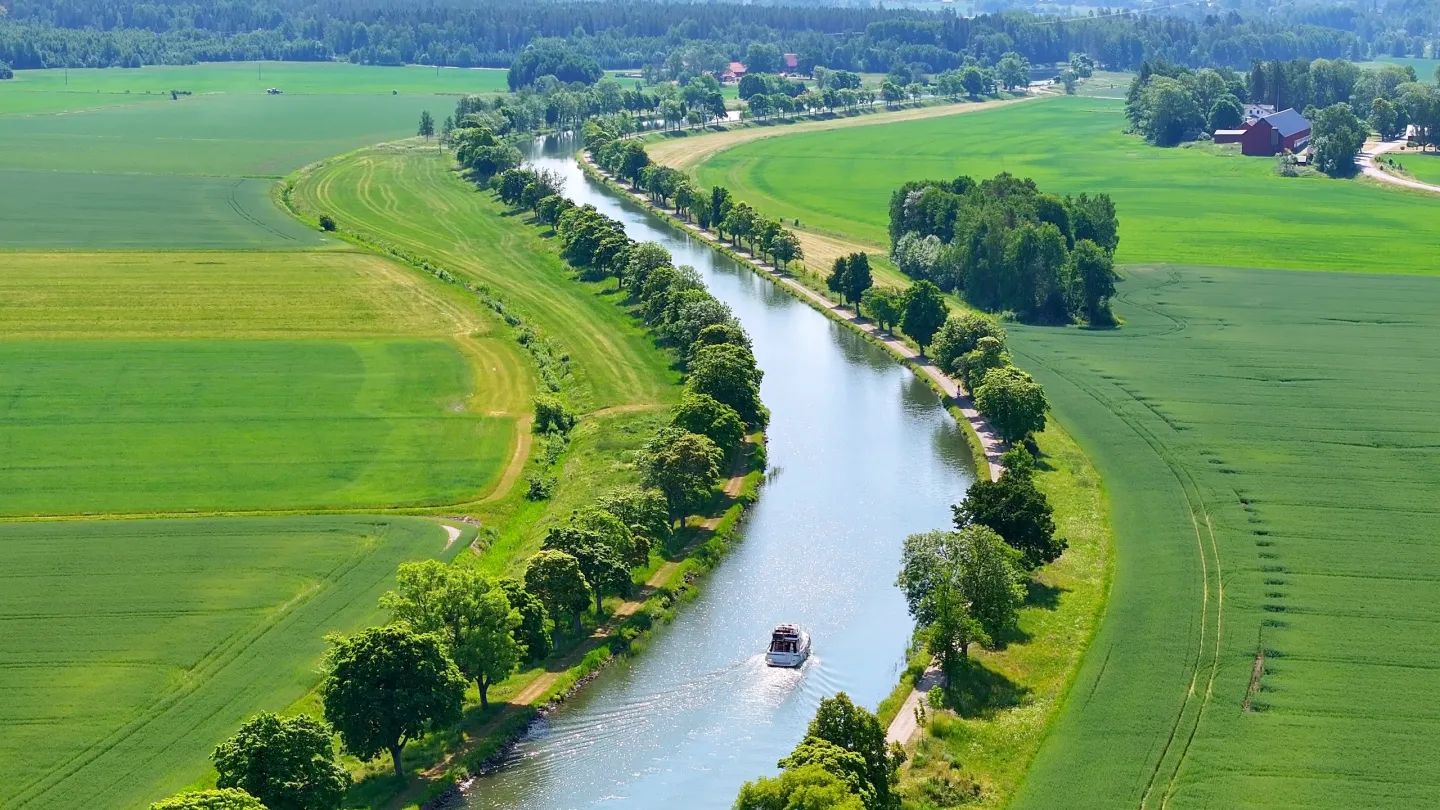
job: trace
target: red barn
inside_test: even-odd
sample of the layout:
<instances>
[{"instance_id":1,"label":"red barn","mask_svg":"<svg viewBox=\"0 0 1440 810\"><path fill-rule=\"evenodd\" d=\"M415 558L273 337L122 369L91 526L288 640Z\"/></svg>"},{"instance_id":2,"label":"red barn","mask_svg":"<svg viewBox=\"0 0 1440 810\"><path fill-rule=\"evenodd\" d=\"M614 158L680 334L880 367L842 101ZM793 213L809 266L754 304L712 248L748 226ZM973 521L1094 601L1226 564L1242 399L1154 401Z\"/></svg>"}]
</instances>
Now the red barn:
<instances>
[{"instance_id":1,"label":"red barn","mask_svg":"<svg viewBox=\"0 0 1440 810\"><path fill-rule=\"evenodd\" d=\"M1245 128L1244 134L1239 137L1242 154L1249 156L1272 156L1285 152L1298 152L1308 143L1311 132L1311 124L1299 113L1292 108L1265 116Z\"/></svg>"}]
</instances>

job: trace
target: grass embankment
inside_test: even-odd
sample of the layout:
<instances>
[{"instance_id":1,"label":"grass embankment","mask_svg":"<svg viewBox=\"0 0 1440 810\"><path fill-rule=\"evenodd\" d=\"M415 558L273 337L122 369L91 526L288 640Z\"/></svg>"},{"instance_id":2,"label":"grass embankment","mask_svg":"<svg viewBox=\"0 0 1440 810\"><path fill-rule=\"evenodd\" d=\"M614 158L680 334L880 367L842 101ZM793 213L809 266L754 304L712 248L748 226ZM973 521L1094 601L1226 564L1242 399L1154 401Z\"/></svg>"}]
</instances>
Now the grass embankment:
<instances>
[{"instance_id":1,"label":"grass embankment","mask_svg":"<svg viewBox=\"0 0 1440 810\"><path fill-rule=\"evenodd\" d=\"M1429 745L1440 719L1414 708L1436 687L1429 652L1440 640L1428 612L1440 571L1432 540L1440 531L1432 496L1440 478L1434 431L1437 397L1435 308L1440 302L1440 279L1161 267L1132 269L1116 308L1127 326L1118 332L1012 329L1011 346L1044 383L1054 406L1095 461L1112 494L1117 538L1117 572L1107 620L1017 806L1269 806L1277 800L1304 807L1412 806L1427 802L1440 779ZM1356 763L1353 752L1384 750L1385 756Z\"/></svg>"},{"instance_id":2,"label":"grass embankment","mask_svg":"<svg viewBox=\"0 0 1440 810\"><path fill-rule=\"evenodd\" d=\"M0 250L179 249L307 249L335 243L287 216L267 199L272 180L316 160L371 143L411 135L423 108L443 118L454 99L431 96L263 96L211 95L51 116L0 116L0 186L9 192L0 196Z\"/></svg>"},{"instance_id":3,"label":"grass embankment","mask_svg":"<svg viewBox=\"0 0 1440 810\"><path fill-rule=\"evenodd\" d=\"M528 418L531 386L519 348L458 294L377 257L358 254L97 254L13 254L0 284L0 394L10 405L0 440L9 449L0 465L1 515L58 515L196 511L350 509L467 502L490 492L505 467L521 420Z\"/></svg>"},{"instance_id":4,"label":"grass embankment","mask_svg":"<svg viewBox=\"0 0 1440 810\"><path fill-rule=\"evenodd\" d=\"M0 565L7 583L0 591L0 641L7 661L0 674L6 709L0 719L0 803L9 808L139 807L184 785L208 768L211 748L260 707L281 708L311 690L327 631L353 631L382 618L377 603L401 561L442 554L447 536L431 520L371 516L207 519L0 524ZM468 533L449 552L464 548Z\"/></svg>"},{"instance_id":5,"label":"grass embankment","mask_svg":"<svg viewBox=\"0 0 1440 810\"><path fill-rule=\"evenodd\" d=\"M767 215L801 220L801 231L847 240L880 252L886 251L889 194L904 180L969 175L981 180L1002 171L1033 179L1045 190L1063 194L1102 192L1112 195L1123 222L1117 262L1177 261L1246 267L1425 273L1440 270L1440 233L1432 228L1434 200L1374 184L1315 177L1283 178L1273 173L1273 161L1190 148L1159 149L1125 134L1121 100L1057 96L1028 103L977 109L974 114L772 138L744 143L714 154L693 171L703 186L722 185Z\"/></svg>"}]
</instances>

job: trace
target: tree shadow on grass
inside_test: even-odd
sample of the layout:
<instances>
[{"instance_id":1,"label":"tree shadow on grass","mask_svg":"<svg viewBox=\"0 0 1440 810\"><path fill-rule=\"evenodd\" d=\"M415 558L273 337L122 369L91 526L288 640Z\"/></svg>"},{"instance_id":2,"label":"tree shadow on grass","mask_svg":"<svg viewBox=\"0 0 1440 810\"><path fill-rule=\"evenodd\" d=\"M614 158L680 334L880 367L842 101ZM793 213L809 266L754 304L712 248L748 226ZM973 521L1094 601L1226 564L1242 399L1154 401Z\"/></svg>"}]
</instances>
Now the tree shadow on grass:
<instances>
[{"instance_id":1,"label":"tree shadow on grass","mask_svg":"<svg viewBox=\"0 0 1440 810\"><path fill-rule=\"evenodd\" d=\"M953 674L945 690L947 705L964 717L988 717L1001 710L1021 705L1027 701L1031 692L1029 688L1013 681L1004 675L989 669L972 658L967 665Z\"/></svg>"},{"instance_id":2,"label":"tree shadow on grass","mask_svg":"<svg viewBox=\"0 0 1440 810\"><path fill-rule=\"evenodd\" d=\"M1062 593L1068 593L1068 589L1031 580L1027 585L1027 593L1024 603L1025 607L1033 607L1048 610L1057 610Z\"/></svg>"}]
</instances>

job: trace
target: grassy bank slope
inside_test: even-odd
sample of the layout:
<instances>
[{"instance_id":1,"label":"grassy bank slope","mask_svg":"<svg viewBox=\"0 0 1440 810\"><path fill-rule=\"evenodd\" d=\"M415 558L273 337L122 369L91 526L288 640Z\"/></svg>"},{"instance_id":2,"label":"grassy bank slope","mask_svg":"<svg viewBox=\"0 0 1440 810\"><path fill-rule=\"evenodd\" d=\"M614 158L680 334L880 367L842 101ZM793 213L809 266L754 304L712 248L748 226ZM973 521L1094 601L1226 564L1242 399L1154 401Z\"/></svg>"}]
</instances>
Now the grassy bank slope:
<instances>
[{"instance_id":1,"label":"grassy bank slope","mask_svg":"<svg viewBox=\"0 0 1440 810\"><path fill-rule=\"evenodd\" d=\"M257 709L282 709L311 690L327 631L350 632L380 618L377 602L401 561L442 554L447 536L432 522L413 518L293 517L281 518L0 524L0 568L6 572L0 595L0 645L6 652L0 682L7 710L0 717L0 805L21 810L91 807L135 808L191 782L206 770L210 749Z\"/></svg>"},{"instance_id":2,"label":"grassy bank slope","mask_svg":"<svg viewBox=\"0 0 1440 810\"><path fill-rule=\"evenodd\" d=\"M430 148L397 146L372 149L331 161L302 175L291 197L305 212L331 214L345 227L427 259L463 277L487 285L563 347L577 363L579 404L587 410L652 407L673 400L678 375L666 353L656 347L654 340L615 300L614 283L582 284L537 229L511 216L493 196L456 174L452 155Z\"/></svg>"},{"instance_id":3,"label":"grassy bank slope","mask_svg":"<svg viewBox=\"0 0 1440 810\"><path fill-rule=\"evenodd\" d=\"M1123 134L1122 101L1095 98L1060 97L978 110L972 114L758 140L716 153L694 171L704 185L720 184L769 215L801 220L803 227L886 248L889 194L904 180L969 175L980 179L1004 171L1035 179L1042 189L1058 193L1105 192L1113 196L1122 222L1117 262L1173 261L1256 267L1419 273L1440 272L1440 233L1433 228L1433 200L1361 181L1339 181L1321 177L1283 178L1273 174L1273 161L1215 154L1203 149L1159 149Z\"/></svg>"},{"instance_id":4,"label":"grassy bank slope","mask_svg":"<svg viewBox=\"0 0 1440 810\"><path fill-rule=\"evenodd\" d=\"M1440 385L1430 373L1440 344L1431 313L1440 302L1440 282L1434 279L1164 267L1134 270L1116 307L1127 327L1117 332L1015 328L1010 341L1020 360L1044 382L1057 413L1095 461L1113 497L1118 569L1109 612L1065 709L1017 802L1017 807L1222 806L1390 807L1423 805L1440 781L1440 769L1427 753L1440 719L1416 707L1436 686L1430 658L1440 639L1429 608L1440 570L1434 539L1440 531L1431 496L1440 480L1435 428ZM1385 757L1356 760L1355 751L1385 751Z\"/></svg>"}]
</instances>

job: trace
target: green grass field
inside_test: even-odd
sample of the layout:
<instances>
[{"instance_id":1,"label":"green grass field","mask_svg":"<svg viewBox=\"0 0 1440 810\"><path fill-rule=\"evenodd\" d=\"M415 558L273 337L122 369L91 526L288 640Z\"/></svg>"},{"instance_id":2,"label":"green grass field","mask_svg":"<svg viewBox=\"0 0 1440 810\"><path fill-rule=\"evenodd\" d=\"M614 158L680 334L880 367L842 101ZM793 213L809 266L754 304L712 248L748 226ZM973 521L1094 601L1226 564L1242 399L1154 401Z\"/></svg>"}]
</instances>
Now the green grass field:
<instances>
[{"instance_id":1,"label":"green grass field","mask_svg":"<svg viewBox=\"0 0 1440 810\"><path fill-rule=\"evenodd\" d=\"M1433 616L1440 569L1440 515L1433 506L1440 465L1436 407L1440 383L1430 371L1440 356L1440 335L1433 314L1440 305L1440 278L1159 267L1132 269L1115 309L1127 322L1118 332L1012 327L1011 347L1044 384L1057 414L1093 459L1111 494L1117 542L1116 575L1108 613L1063 713L1023 789L1017 807L1413 807L1430 803L1440 778L1430 742L1440 728L1440 715L1425 708L1437 685L1432 652L1440 643Z\"/></svg>"},{"instance_id":2,"label":"green grass field","mask_svg":"<svg viewBox=\"0 0 1440 810\"><path fill-rule=\"evenodd\" d=\"M1440 184L1440 152L1429 151L1425 152L1407 150L1403 152L1389 153L1388 157L1400 163L1406 173L1421 181L1434 184Z\"/></svg>"},{"instance_id":3,"label":"green grass field","mask_svg":"<svg viewBox=\"0 0 1440 810\"><path fill-rule=\"evenodd\" d=\"M1121 101L1063 97L879 127L861 127L756 140L716 154L695 171L703 185L721 184L767 214L799 219L805 227L850 236L874 246L887 246L888 196L903 180L968 174L980 179L1004 171L1035 179L1042 189L1059 193L1108 192L1114 197L1122 221L1118 262L1169 261L1255 267L1417 273L1440 272L1440 230L1433 228L1435 202L1425 197L1372 184L1315 177L1287 179L1274 175L1272 160L1213 154L1201 149L1159 149L1122 133ZM1355 227L1357 212L1365 212L1365 227Z\"/></svg>"},{"instance_id":4,"label":"green grass field","mask_svg":"<svg viewBox=\"0 0 1440 810\"><path fill-rule=\"evenodd\" d=\"M0 116L0 183L9 191L0 202L0 250L91 249L292 249L313 247L329 241L291 219L268 198L273 180L312 162L373 143L413 135L420 112L426 108L441 117L452 109L453 99L436 96L264 96L214 95L48 116Z\"/></svg>"},{"instance_id":5,"label":"green grass field","mask_svg":"<svg viewBox=\"0 0 1440 810\"><path fill-rule=\"evenodd\" d=\"M1365 67L1380 67L1391 64L1411 67L1415 70L1418 81L1431 84L1436 83L1436 69L1440 67L1440 59L1411 57L1390 57L1378 57L1375 62L1361 63Z\"/></svg>"},{"instance_id":6,"label":"green grass field","mask_svg":"<svg viewBox=\"0 0 1440 810\"><path fill-rule=\"evenodd\" d=\"M343 227L372 235L412 253L429 257L450 270L490 286L561 345L576 362L580 404L587 409L660 405L673 400L678 376L668 355L656 347L653 339L614 299L614 282L582 285L537 228L504 214L504 207L488 192L483 192L453 171L453 156L424 149L392 148L371 150L329 163L301 178L293 198L306 212L332 214Z\"/></svg>"},{"instance_id":7,"label":"green grass field","mask_svg":"<svg viewBox=\"0 0 1440 810\"><path fill-rule=\"evenodd\" d=\"M468 69L415 66L395 67L369 66L335 62L222 62L179 66L150 66L137 68L16 70L14 79L0 83L0 114L53 112L139 102L169 96L171 90L187 90L195 94L237 94L262 95L270 88L278 88L286 95L418 95L490 93L506 92L506 69Z\"/></svg>"},{"instance_id":8,"label":"green grass field","mask_svg":"<svg viewBox=\"0 0 1440 810\"><path fill-rule=\"evenodd\" d=\"M258 709L280 710L303 697L316 683L315 667L328 631L352 631L381 618L377 602L401 561L441 555L447 536L430 520L396 517L295 517L0 524L0 565L6 584L0 591L0 647L6 651L0 679L6 710L0 714L0 805L15 810L58 810L81 807L137 808L203 777L212 747Z\"/></svg>"},{"instance_id":9,"label":"green grass field","mask_svg":"<svg viewBox=\"0 0 1440 810\"><path fill-rule=\"evenodd\" d=\"M0 515L363 507L463 502L488 490L504 469L529 387L490 368L524 366L517 349L504 339L482 338L486 325L448 295L374 257L351 254L168 254L163 261L143 254L17 254L1 282L0 393L8 417L0 427Z\"/></svg>"}]
</instances>

